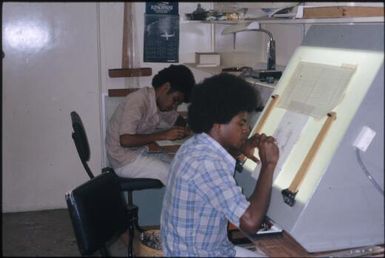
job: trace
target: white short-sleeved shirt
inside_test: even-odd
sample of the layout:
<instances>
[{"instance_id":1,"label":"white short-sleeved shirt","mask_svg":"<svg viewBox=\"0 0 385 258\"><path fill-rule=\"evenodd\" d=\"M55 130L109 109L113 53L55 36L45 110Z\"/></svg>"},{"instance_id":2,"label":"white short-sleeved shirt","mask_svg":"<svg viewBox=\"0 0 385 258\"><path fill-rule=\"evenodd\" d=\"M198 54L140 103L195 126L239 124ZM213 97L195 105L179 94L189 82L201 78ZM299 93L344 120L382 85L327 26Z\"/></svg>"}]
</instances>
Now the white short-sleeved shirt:
<instances>
[{"instance_id":1,"label":"white short-sleeved shirt","mask_svg":"<svg viewBox=\"0 0 385 258\"><path fill-rule=\"evenodd\" d=\"M120 103L110 119L107 129L106 136L106 144L107 156L113 168L119 168L135 160L144 147L122 147L120 144L120 135L127 134L148 134L153 133L160 129L164 129L172 127L178 117L178 113L174 110L169 112L160 112L156 104L155 90L151 87L145 87L131 93Z\"/></svg>"}]
</instances>

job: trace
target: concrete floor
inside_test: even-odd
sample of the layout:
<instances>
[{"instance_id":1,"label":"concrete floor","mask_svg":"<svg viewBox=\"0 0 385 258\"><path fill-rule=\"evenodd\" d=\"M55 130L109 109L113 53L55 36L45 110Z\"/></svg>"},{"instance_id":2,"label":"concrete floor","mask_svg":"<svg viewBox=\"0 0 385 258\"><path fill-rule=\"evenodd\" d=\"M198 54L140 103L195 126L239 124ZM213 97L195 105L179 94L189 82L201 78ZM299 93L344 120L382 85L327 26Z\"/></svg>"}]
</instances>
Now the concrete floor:
<instances>
[{"instance_id":1,"label":"concrete floor","mask_svg":"<svg viewBox=\"0 0 385 258\"><path fill-rule=\"evenodd\" d=\"M55 210L49 210L28 212L10 213L2 213L2 256L7 257L24 257L28 256L41 257L78 257L80 256L69 215L67 209L59 209ZM120 239L111 244L110 250L113 257L127 257L127 248ZM134 241L134 250L141 252L137 245L137 238ZM373 257L384 257L383 245L379 256L374 255ZM267 246L270 248L275 242L270 242ZM95 253L93 257L101 256L99 253ZM249 243L244 247L250 248ZM338 255L334 257L344 256ZM138 233L134 234L137 237Z\"/></svg>"},{"instance_id":2,"label":"concrete floor","mask_svg":"<svg viewBox=\"0 0 385 258\"><path fill-rule=\"evenodd\" d=\"M78 257L80 256L69 215L67 209L58 209L56 210L49 210L28 212L6 213L2 213L2 256L45 256L62 257L67 256ZM118 239L111 247L111 254L116 257L123 256L127 256L127 250L124 244ZM93 256L99 256L98 253Z\"/></svg>"}]
</instances>

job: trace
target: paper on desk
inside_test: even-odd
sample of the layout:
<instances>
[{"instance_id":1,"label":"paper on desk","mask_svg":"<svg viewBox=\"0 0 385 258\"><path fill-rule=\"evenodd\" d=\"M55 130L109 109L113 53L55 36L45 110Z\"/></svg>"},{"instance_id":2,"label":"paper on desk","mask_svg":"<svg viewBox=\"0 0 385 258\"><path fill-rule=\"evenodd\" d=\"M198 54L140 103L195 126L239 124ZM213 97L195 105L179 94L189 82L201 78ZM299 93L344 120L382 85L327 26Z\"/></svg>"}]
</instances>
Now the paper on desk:
<instances>
[{"instance_id":1,"label":"paper on desk","mask_svg":"<svg viewBox=\"0 0 385 258\"><path fill-rule=\"evenodd\" d=\"M277 233L281 233L283 230L279 227L277 225L273 224L270 228L266 230L267 229L261 229L256 232L256 235L269 234Z\"/></svg>"},{"instance_id":2,"label":"paper on desk","mask_svg":"<svg viewBox=\"0 0 385 258\"><path fill-rule=\"evenodd\" d=\"M156 143L160 146L165 146L180 145L184 142L184 139L180 140L173 140L175 141L168 140L164 140L156 141Z\"/></svg>"},{"instance_id":3,"label":"paper on desk","mask_svg":"<svg viewBox=\"0 0 385 258\"><path fill-rule=\"evenodd\" d=\"M166 146L181 145L188 139L191 137L187 137L182 139L176 140L172 140L174 141L168 140L164 140L156 141L156 143L160 146Z\"/></svg>"}]
</instances>

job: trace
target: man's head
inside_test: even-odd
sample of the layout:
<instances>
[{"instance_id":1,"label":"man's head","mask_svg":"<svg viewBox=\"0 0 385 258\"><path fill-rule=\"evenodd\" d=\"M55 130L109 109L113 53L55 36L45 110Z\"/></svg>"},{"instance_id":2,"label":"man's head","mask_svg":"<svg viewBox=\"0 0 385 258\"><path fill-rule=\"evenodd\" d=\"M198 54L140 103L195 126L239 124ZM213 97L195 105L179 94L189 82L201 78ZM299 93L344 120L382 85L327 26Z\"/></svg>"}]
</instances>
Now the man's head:
<instances>
[{"instance_id":1,"label":"man's head","mask_svg":"<svg viewBox=\"0 0 385 258\"><path fill-rule=\"evenodd\" d=\"M191 90L195 84L195 80L193 75L190 69L183 65L170 65L170 66L160 71L154 76L152 81L152 85L155 89L157 93L157 105L161 111L169 111L174 109L183 102L189 102L190 98Z\"/></svg>"},{"instance_id":2,"label":"man's head","mask_svg":"<svg viewBox=\"0 0 385 258\"><path fill-rule=\"evenodd\" d=\"M249 132L248 113L256 110L260 102L259 93L247 82L243 79L233 75L223 73L206 79L202 82L194 87L191 98L191 103L188 109L188 123L191 129L195 133L200 133L204 132L210 134L211 136L216 135L221 144L229 148L239 148L242 143L247 139Z\"/></svg>"}]
</instances>

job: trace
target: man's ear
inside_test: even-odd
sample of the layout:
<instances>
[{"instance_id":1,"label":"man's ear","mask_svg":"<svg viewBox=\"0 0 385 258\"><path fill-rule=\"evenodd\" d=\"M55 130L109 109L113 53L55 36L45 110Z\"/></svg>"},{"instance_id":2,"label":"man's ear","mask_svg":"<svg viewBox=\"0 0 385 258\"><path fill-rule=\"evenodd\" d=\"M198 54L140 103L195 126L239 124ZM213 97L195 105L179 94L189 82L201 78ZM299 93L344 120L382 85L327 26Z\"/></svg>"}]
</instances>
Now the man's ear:
<instances>
[{"instance_id":1,"label":"man's ear","mask_svg":"<svg viewBox=\"0 0 385 258\"><path fill-rule=\"evenodd\" d=\"M159 87L162 93L167 94L171 88L171 86L169 82L166 82L164 83Z\"/></svg>"},{"instance_id":2,"label":"man's ear","mask_svg":"<svg viewBox=\"0 0 385 258\"><path fill-rule=\"evenodd\" d=\"M223 146L224 142L223 129L224 124L216 123L214 123L209 133L209 135L213 138L220 144Z\"/></svg>"},{"instance_id":3,"label":"man's ear","mask_svg":"<svg viewBox=\"0 0 385 258\"><path fill-rule=\"evenodd\" d=\"M218 123L214 123L210 131L211 131L211 132L216 139L219 135L220 137L221 129L221 124Z\"/></svg>"}]
</instances>

